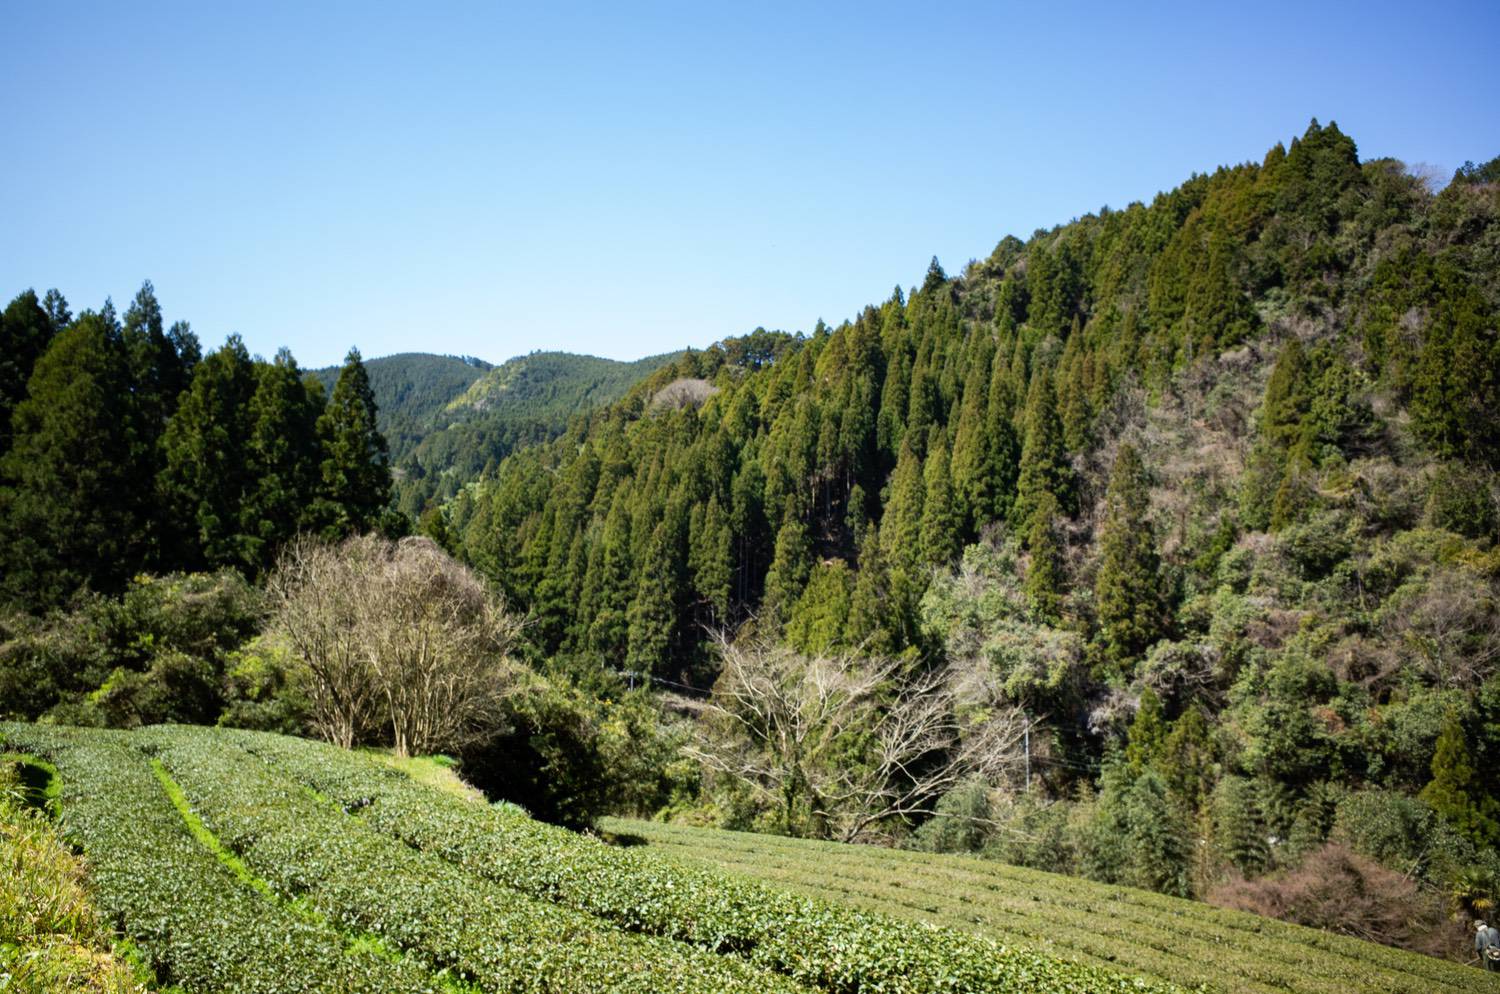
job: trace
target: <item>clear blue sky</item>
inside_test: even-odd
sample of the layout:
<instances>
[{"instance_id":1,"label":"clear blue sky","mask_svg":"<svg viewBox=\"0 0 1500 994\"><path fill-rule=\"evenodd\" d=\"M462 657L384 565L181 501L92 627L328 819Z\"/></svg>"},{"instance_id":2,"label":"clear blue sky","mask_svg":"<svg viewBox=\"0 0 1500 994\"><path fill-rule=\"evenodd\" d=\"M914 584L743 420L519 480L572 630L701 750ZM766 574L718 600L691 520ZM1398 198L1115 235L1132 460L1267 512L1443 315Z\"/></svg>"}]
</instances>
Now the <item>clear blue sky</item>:
<instances>
[{"instance_id":1,"label":"clear blue sky","mask_svg":"<svg viewBox=\"0 0 1500 994\"><path fill-rule=\"evenodd\" d=\"M354 343L369 357L408 350L474 354L494 361L535 349L566 349L629 359L764 327L808 330L820 316L833 324L921 277L933 253L953 272L1011 232L1022 236L1095 209L1145 199L1198 171L1258 157L1317 118L1337 121L1367 157L1391 155L1441 171L1500 153L1500 3L1303 3L1288 4L777 4L571 7L551 4L7 4L0 72L0 294L58 286L78 311L112 296L122 309L144 277L153 280L169 320L188 318L209 348L238 331L262 355L286 343L306 366L335 362Z\"/></svg>"}]
</instances>

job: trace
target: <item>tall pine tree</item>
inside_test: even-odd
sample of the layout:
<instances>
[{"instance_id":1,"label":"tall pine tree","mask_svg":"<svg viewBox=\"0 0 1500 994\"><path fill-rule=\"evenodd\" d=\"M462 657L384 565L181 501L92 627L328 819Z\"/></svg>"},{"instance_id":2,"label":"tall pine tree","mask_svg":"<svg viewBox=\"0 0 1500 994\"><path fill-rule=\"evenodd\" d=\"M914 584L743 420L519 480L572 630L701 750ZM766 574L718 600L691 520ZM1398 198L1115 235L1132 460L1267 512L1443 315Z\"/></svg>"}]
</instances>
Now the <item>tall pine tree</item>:
<instances>
[{"instance_id":1,"label":"tall pine tree","mask_svg":"<svg viewBox=\"0 0 1500 994\"><path fill-rule=\"evenodd\" d=\"M390 500L391 480L388 444L376 425L377 407L367 372L358 349L350 349L324 412L317 423L323 451L322 493L317 512L323 533L331 537L370 531L382 522L383 513Z\"/></svg>"},{"instance_id":2,"label":"tall pine tree","mask_svg":"<svg viewBox=\"0 0 1500 994\"><path fill-rule=\"evenodd\" d=\"M1144 467L1134 446L1122 444L1116 457L1106 496L1100 535L1100 559L1095 585L1095 602L1099 625L1099 637L1106 660L1121 671L1128 671L1150 645L1164 634L1166 613L1154 530L1149 517L1149 495Z\"/></svg>"}]
</instances>

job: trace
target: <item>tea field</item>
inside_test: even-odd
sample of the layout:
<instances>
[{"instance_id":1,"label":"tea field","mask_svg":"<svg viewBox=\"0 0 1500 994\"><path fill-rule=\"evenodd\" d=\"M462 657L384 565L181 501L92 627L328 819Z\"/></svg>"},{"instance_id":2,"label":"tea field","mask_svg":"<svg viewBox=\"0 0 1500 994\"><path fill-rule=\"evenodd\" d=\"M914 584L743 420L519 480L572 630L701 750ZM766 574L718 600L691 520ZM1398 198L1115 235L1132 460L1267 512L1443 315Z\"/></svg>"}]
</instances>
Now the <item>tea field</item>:
<instances>
[{"instance_id":1,"label":"tea field","mask_svg":"<svg viewBox=\"0 0 1500 994\"><path fill-rule=\"evenodd\" d=\"M1183 989L1174 983L965 928L911 921L911 915L815 896L642 846L622 848L534 821L513 809L479 804L412 777L379 758L279 736L205 728L163 727L126 732L0 724L0 752L28 755L56 776L48 788L64 839L83 854L92 901L158 985L188 992L466 994L477 992L828 992L832 994L924 994L928 992L1098 992L1108 994L1172 994Z\"/></svg>"},{"instance_id":2,"label":"tea field","mask_svg":"<svg viewBox=\"0 0 1500 994\"><path fill-rule=\"evenodd\" d=\"M1344 994L1354 991L1444 994L1500 990L1500 977L1458 964L1295 925L1158 894L960 856L936 855L610 818L602 827L623 841L678 860L683 866L713 868L871 913L966 931L1012 948L1027 949L1083 964L1115 967L1143 977L1248 994Z\"/></svg>"}]
</instances>

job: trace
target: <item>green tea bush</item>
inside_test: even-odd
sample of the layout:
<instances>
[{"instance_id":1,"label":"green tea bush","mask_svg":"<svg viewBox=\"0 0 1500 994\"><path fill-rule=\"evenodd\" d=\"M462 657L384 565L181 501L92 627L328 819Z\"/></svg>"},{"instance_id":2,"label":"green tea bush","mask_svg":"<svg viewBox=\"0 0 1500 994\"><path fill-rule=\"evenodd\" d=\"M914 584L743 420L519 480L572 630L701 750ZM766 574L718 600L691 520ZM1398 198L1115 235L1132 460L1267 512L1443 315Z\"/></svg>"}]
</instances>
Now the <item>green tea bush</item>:
<instances>
[{"instance_id":1,"label":"green tea bush","mask_svg":"<svg viewBox=\"0 0 1500 994\"><path fill-rule=\"evenodd\" d=\"M125 733L10 725L4 730L11 744L48 757L61 772L65 836L86 852L101 914L131 936L160 980L193 992L248 994L414 994L434 990L432 978L414 964L347 947L343 936L334 929L304 919L268 901L241 882L191 835L152 773L150 765Z\"/></svg>"},{"instance_id":2,"label":"green tea bush","mask_svg":"<svg viewBox=\"0 0 1500 994\"><path fill-rule=\"evenodd\" d=\"M382 834L327 801L321 801L272 766L204 729L151 730L143 735L210 830L285 898L298 898L346 928L376 936L387 945L411 951L486 990L525 992L717 992L795 992L797 985L741 961L721 959L656 937L625 934L585 915L520 894ZM447 799L445 795L422 791L427 797Z\"/></svg>"},{"instance_id":3,"label":"green tea bush","mask_svg":"<svg viewBox=\"0 0 1500 994\"><path fill-rule=\"evenodd\" d=\"M1033 991L1171 991L1176 987L1003 946L981 937L899 921L800 896L742 878L687 866L645 851L614 848L507 811L482 808L432 792L373 762L310 742L239 732L231 736L281 770L357 813L371 827L509 888L594 915L623 929L675 939L718 953L732 954L835 994Z\"/></svg>"}]
</instances>

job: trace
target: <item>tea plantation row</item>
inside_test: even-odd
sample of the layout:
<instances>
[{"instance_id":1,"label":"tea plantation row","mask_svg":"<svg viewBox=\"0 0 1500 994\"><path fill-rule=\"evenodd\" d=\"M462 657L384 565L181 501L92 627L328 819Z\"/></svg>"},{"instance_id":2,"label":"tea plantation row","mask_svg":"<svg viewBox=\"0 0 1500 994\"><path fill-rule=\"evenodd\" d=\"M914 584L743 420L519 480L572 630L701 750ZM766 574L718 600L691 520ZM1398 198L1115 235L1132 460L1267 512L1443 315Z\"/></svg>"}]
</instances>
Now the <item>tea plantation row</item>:
<instances>
[{"instance_id":1,"label":"tea plantation row","mask_svg":"<svg viewBox=\"0 0 1500 994\"><path fill-rule=\"evenodd\" d=\"M735 991L796 992L795 984L738 960L721 958L669 941L624 933L588 916L524 896L387 837L283 777L263 761L223 741L212 730L145 731L142 744L151 749L210 830L280 895L305 899L314 909L346 928L375 935L388 944L413 952L486 990L537 992L611 991L650 994L670 989L688 994Z\"/></svg>"},{"instance_id":2,"label":"tea plantation row","mask_svg":"<svg viewBox=\"0 0 1500 994\"><path fill-rule=\"evenodd\" d=\"M374 761L306 741L246 732L197 732L241 745L283 775L289 776L353 811L372 828L475 875L532 896L593 915L626 930L670 938L711 952L729 954L833 994L958 992L1053 991L1144 992L1176 990L1166 982L1150 982L1109 970L1008 947L981 937L872 914L637 851L617 849L502 809L480 808L416 784Z\"/></svg>"},{"instance_id":3,"label":"tea plantation row","mask_svg":"<svg viewBox=\"0 0 1500 994\"><path fill-rule=\"evenodd\" d=\"M190 992L453 992L457 991L768 992L826 991L835 994L1008 991L1173 994L1179 987L1002 945L990 939L872 914L638 851L613 848L505 810L474 804L422 785L372 758L300 740L215 729L157 728L131 733L11 725L0 728L13 746L47 757L61 772L64 832L85 852L102 912L138 944L159 979Z\"/></svg>"},{"instance_id":4,"label":"tea plantation row","mask_svg":"<svg viewBox=\"0 0 1500 994\"><path fill-rule=\"evenodd\" d=\"M604 825L610 832L643 840L655 851L690 865L732 872L878 912L966 930L1085 962L1107 960L1119 967L1185 984L1203 983L1246 994L1339 994L1354 990L1447 994L1468 991L1500 991L1500 979L1463 965L1286 923L1148 892L961 856L943 856L610 818Z\"/></svg>"},{"instance_id":5,"label":"tea plantation row","mask_svg":"<svg viewBox=\"0 0 1500 994\"><path fill-rule=\"evenodd\" d=\"M438 982L416 964L349 947L337 930L311 922L257 895L193 838L156 779L147 760L124 733L7 726L2 729L9 743L50 759L60 770L67 837L86 852L98 908L134 938L158 976L191 991L297 994L336 991L345 994L424 994L440 990Z\"/></svg>"}]
</instances>

